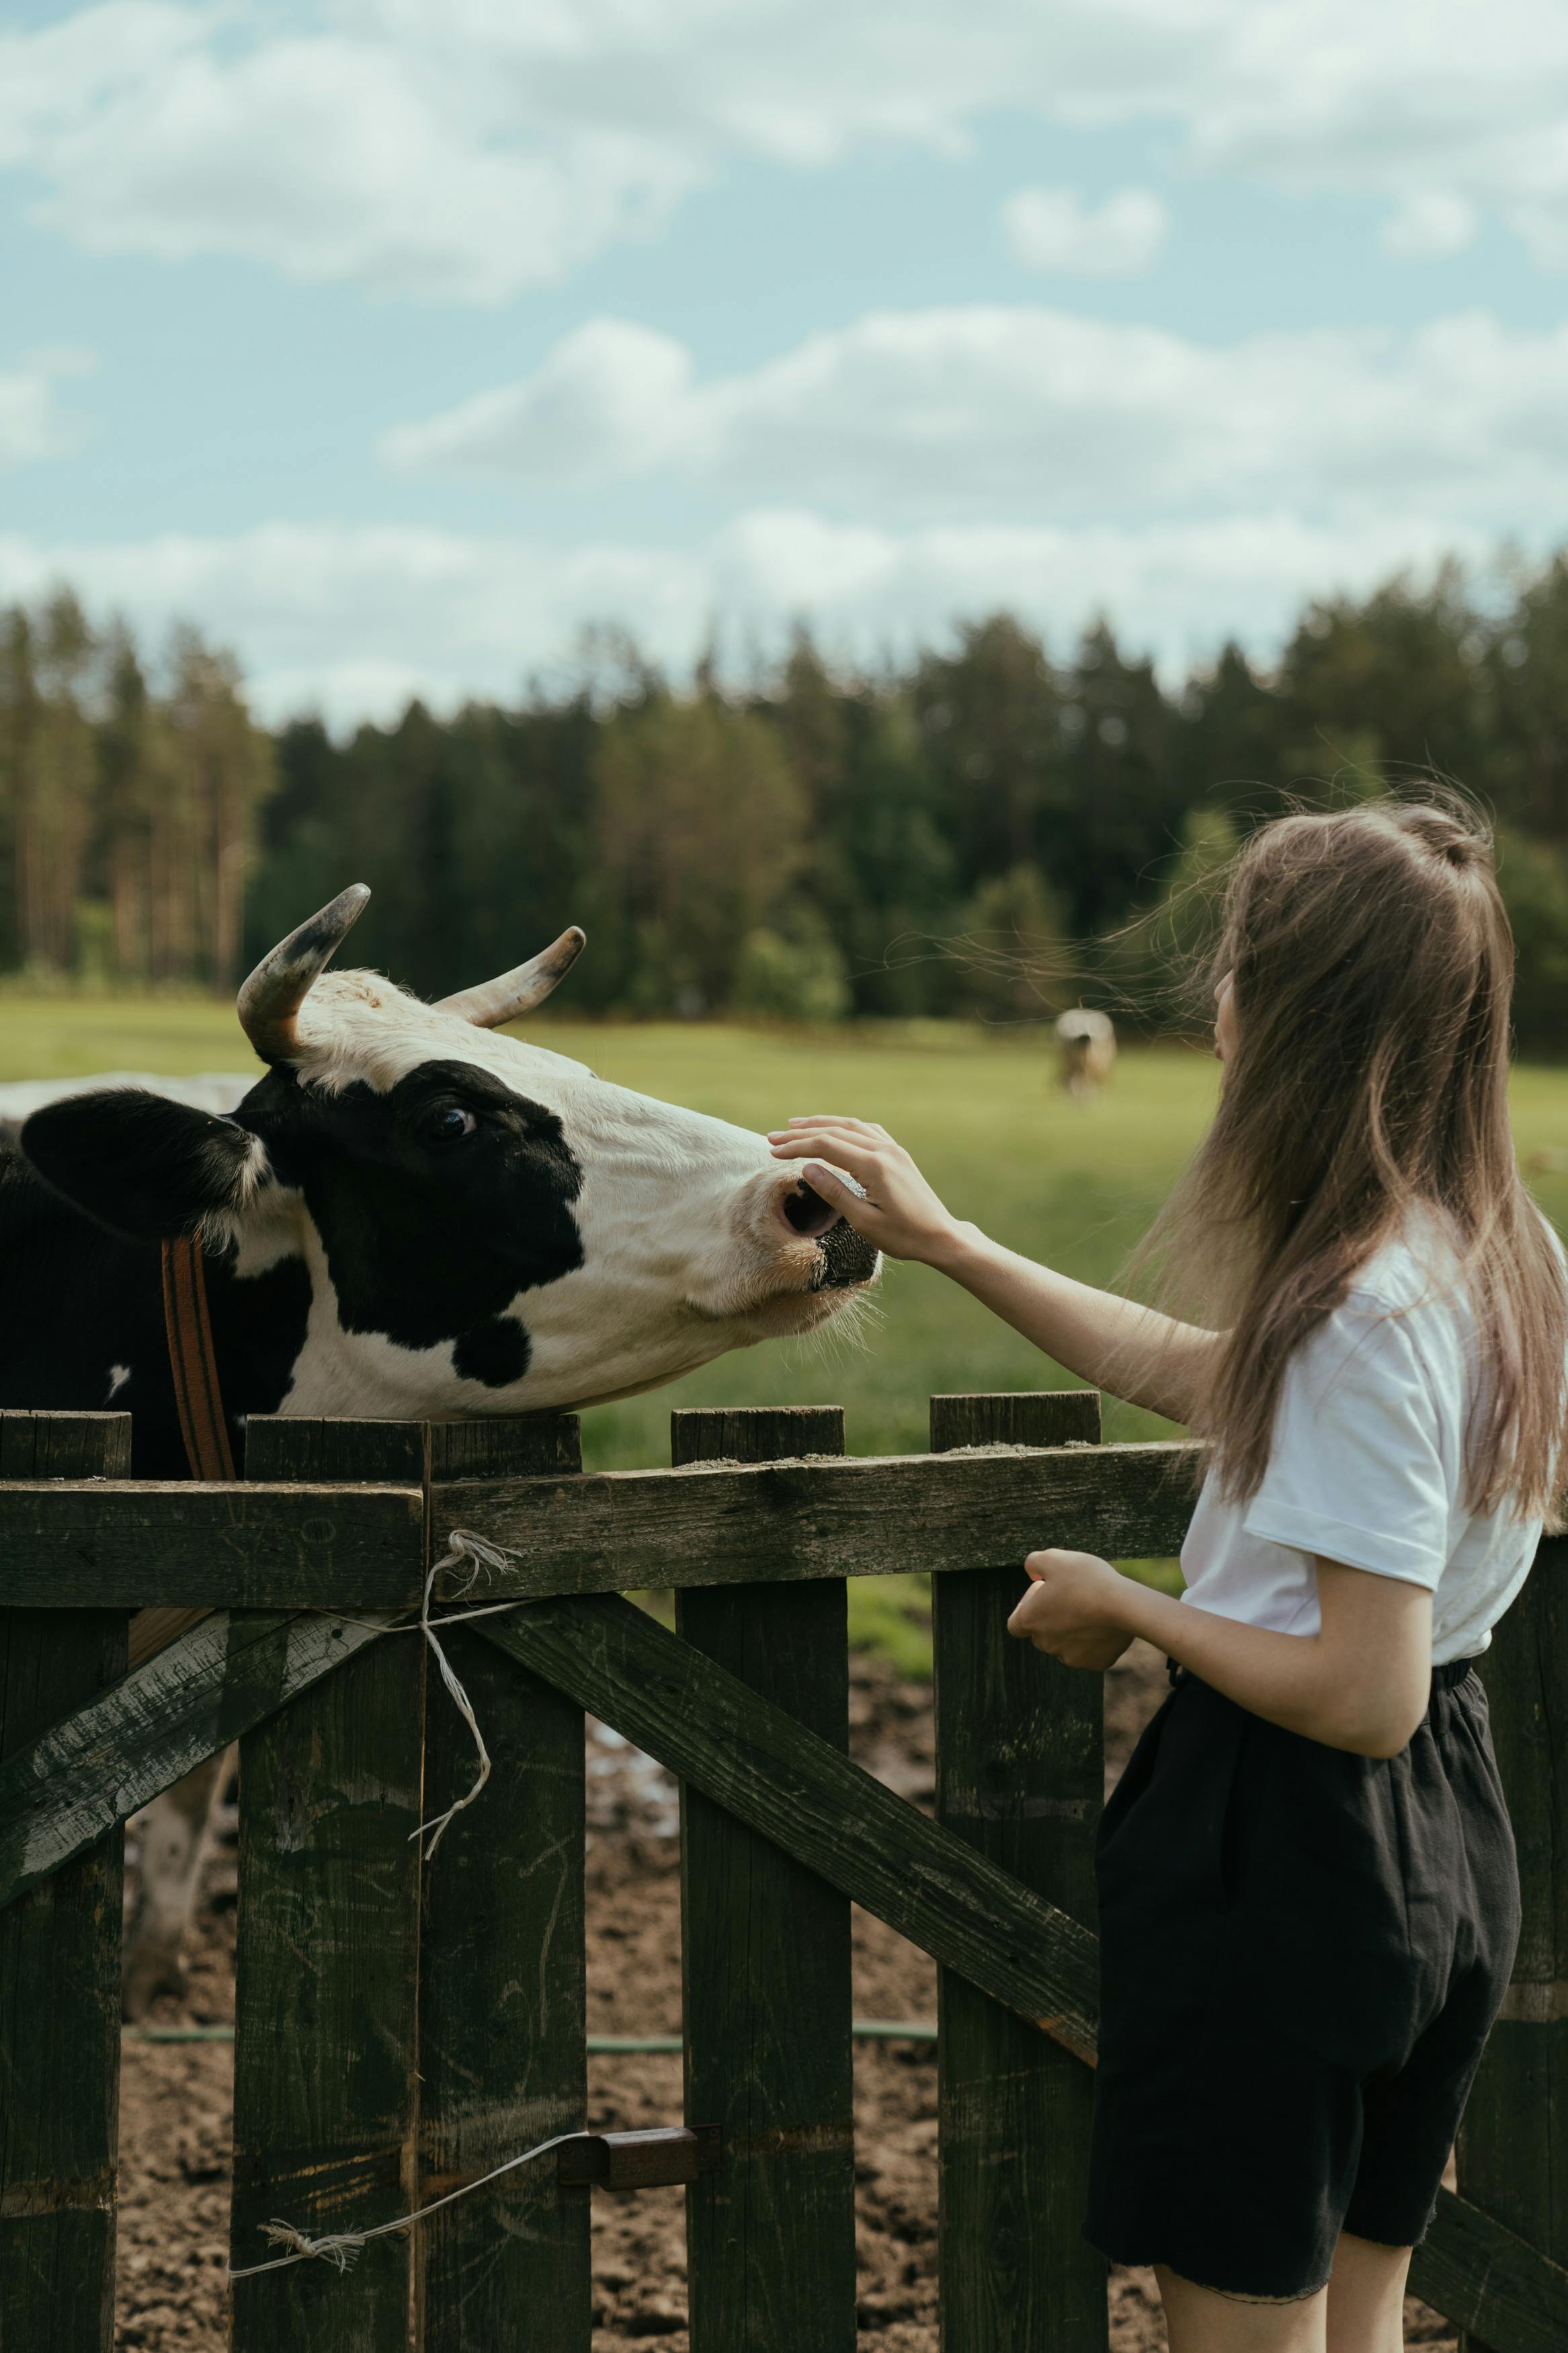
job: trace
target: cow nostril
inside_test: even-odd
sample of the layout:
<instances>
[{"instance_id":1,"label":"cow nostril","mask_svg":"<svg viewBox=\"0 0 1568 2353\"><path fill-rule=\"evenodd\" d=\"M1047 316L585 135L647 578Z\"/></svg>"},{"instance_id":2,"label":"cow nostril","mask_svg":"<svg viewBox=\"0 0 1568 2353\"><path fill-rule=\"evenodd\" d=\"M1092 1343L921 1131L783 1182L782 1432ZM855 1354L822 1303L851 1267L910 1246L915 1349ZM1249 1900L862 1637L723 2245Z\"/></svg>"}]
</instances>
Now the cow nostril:
<instances>
[{"instance_id":1,"label":"cow nostril","mask_svg":"<svg viewBox=\"0 0 1568 2353\"><path fill-rule=\"evenodd\" d=\"M805 1238L818 1239L837 1222L837 1212L803 1180L781 1197L781 1207L785 1219L794 1231Z\"/></svg>"}]
</instances>

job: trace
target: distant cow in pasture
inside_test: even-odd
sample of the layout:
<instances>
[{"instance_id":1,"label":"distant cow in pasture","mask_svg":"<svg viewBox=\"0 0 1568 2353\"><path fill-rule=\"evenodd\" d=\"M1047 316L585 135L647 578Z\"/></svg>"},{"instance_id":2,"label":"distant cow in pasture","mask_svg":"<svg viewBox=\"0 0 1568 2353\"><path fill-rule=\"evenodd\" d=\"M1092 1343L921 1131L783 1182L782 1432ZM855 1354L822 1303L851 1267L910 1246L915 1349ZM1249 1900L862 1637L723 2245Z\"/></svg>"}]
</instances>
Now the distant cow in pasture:
<instances>
[{"instance_id":1,"label":"distant cow in pasture","mask_svg":"<svg viewBox=\"0 0 1568 2353\"><path fill-rule=\"evenodd\" d=\"M876 1278L877 1253L752 1133L606 1082L579 1062L499 1031L547 997L584 944L574 928L528 965L432 1006L371 971L324 969L370 894L354 885L271 951L239 991L238 1018L268 1071L218 1112L223 1081L141 1083L64 1082L41 1104L36 1090L0 1091L0 1240L8 1271L0 1310L0 1406L60 1410L115 1408L132 1413L134 1474L163 1480L188 1475L164 1321L161 1244L177 1237L200 1239L226 1434L238 1465L249 1414L442 1419L582 1407L657 1387L729 1350L821 1326ZM128 1942L126 2001L132 2015L180 1976L180 1955L216 1765L160 1799L144 1820L142 1902ZM169 1612L132 1625L132 1658L170 1637Z\"/></svg>"},{"instance_id":2,"label":"distant cow in pasture","mask_svg":"<svg viewBox=\"0 0 1568 2353\"><path fill-rule=\"evenodd\" d=\"M1053 1026L1058 1047L1058 1081L1062 1090L1076 1099L1085 1099L1109 1080L1116 1060L1115 1030L1109 1016L1100 1010L1079 1007L1063 1012Z\"/></svg>"}]
</instances>

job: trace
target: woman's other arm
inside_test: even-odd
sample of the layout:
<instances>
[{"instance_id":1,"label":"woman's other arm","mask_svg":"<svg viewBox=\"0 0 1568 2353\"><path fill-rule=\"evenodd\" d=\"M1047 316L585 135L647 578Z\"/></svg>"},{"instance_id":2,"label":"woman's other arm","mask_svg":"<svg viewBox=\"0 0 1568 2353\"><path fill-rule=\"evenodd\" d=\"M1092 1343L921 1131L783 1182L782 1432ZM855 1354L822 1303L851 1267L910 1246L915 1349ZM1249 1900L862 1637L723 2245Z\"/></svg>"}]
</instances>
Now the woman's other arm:
<instances>
[{"instance_id":1,"label":"woman's other arm","mask_svg":"<svg viewBox=\"0 0 1568 2353\"><path fill-rule=\"evenodd\" d=\"M1319 1557L1315 1560L1321 1624L1316 1636L1276 1632L1232 1620L1143 1587L1091 1555L1047 1550L1028 1556L1030 1587L1008 1619L1009 1631L1071 1664L1100 1667L1117 1641L1141 1634L1224 1695L1271 1723L1333 1747L1372 1757L1389 1758L1406 1746L1426 1712L1430 1686L1432 1595L1426 1587Z\"/></svg>"},{"instance_id":2,"label":"woman's other arm","mask_svg":"<svg viewBox=\"0 0 1568 2353\"><path fill-rule=\"evenodd\" d=\"M802 1175L846 1219L889 1257L922 1261L947 1274L1049 1356L1089 1382L1178 1421L1190 1422L1221 1335L1153 1313L1131 1301L1070 1279L1012 1251L951 1215L904 1149L875 1124L846 1117L796 1119L769 1137L775 1157L805 1163ZM862 1198L842 1179L845 1172L865 1189Z\"/></svg>"}]
</instances>

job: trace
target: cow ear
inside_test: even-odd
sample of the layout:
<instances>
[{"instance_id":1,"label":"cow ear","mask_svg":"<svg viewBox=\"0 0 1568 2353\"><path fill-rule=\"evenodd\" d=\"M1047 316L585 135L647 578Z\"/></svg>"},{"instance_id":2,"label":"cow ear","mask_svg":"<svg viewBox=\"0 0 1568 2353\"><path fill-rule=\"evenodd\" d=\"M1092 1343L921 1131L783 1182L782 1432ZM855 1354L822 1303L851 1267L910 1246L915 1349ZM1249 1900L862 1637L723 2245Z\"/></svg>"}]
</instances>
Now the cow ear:
<instances>
[{"instance_id":1,"label":"cow ear","mask_svg":"<svg viewBox=\"0 0 1568 2353\"><path fill-rule=\"evenodd\" d=\"M258 1138L235 1123L137 1088L101 1090L58 1101L33 1113L21 1127L20 1147L27 1161L50 1187L101 1224L134 1240L154 1241L194 1234L205 1219L238 1208L254 1191L267 1166L265 1148Z\"/></svg>"}]
</instances>

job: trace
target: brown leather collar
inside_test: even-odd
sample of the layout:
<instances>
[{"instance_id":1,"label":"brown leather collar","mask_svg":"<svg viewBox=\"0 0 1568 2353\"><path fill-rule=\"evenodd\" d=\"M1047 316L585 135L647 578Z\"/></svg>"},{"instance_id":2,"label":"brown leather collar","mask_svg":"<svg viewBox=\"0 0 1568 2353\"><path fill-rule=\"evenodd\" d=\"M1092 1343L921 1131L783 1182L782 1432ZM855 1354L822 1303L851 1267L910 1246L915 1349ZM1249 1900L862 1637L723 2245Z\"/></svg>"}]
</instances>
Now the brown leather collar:
<instances>
[{"instance_id":1,"label":"brown leather collar","mask_svg":"<svg viewBox=\"0 0 1568 2353\"><path fill-rule=\"evenodd\" d=\"M236 1473L224 1410L207 1305L202 1246L195 1238L182 1238L162 1243L163 1290L168 1352L182 1435L192 1479L202 1481L234 1481Z\"/></svg>"}]
</instances>

